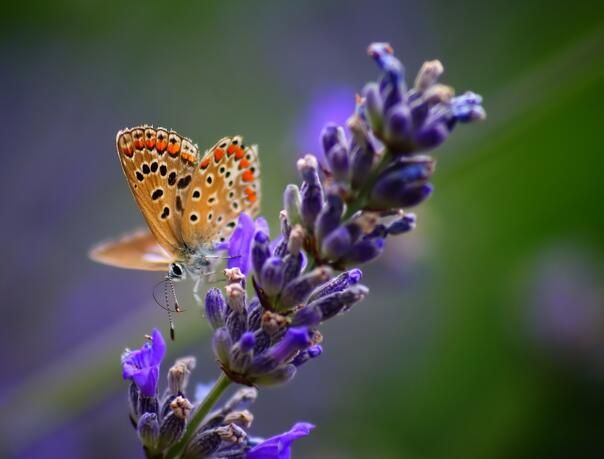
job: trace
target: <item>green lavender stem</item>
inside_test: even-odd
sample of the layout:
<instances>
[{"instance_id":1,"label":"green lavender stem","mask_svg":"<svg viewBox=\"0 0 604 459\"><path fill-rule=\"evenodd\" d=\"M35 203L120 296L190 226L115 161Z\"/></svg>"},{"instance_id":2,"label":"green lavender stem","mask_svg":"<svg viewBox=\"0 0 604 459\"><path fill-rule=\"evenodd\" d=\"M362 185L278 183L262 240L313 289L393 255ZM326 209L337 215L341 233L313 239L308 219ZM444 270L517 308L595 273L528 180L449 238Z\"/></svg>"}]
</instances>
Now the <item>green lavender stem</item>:
<instances>
[{"instance_id":1,"label":"green lavender stem","mask_svg":"<svg viewBox=\"0 0 604 459\"><path fill-rule=\"evenodd\" d=\"M231 380L222 372L220 376L210 391L193 415L188 424L186 431L180 441L176 443L173 447L169 449L166 455L166 459L173 459L177 457L183 452L199 426L221 396L231 383Z\"/></svg>"}]
</instances>

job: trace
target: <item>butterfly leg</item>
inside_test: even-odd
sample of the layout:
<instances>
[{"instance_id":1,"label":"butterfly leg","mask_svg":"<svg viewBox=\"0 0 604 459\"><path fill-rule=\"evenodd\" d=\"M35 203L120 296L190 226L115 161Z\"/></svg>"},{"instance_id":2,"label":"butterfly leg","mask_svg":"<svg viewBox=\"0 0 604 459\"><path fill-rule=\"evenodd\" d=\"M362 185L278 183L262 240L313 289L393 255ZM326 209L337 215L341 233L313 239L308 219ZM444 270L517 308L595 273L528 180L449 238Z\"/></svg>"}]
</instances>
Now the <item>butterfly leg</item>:
<instances>
[{"instance_id":1,"label":"butterfly leg","mask_svg":"<svg viewBox=\"0 0 604 459\"><path fill-rule=\"evenodd\" d=\"M199 276L196 281L193 288L193 295L195 300L198 305L203 305L203 301L199 293L200 288L201 284L201 276Z\"/></svg>"}]
</instances>

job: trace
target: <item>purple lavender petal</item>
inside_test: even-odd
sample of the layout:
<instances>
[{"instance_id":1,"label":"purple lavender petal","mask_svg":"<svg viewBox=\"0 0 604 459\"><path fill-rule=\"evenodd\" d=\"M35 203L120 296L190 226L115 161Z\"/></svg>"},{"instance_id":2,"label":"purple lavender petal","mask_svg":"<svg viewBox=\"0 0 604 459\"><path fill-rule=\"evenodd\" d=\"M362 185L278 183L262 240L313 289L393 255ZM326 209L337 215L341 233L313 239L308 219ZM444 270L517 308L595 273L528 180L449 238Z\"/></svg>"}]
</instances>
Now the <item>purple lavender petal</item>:
<instances>
[{"instance_id":1,"label":"purple lavender petal","mask_svg":"<svg viewBox=\"0 0 604 459\"><path fill-rule=\"evenodd\" d=\"M244 275L249 272L249 265L252 239L256 228L253 219L245 213L241 213L239 217L238 223L229 241L228 254L229 258L227 262L227 267L230 268L238 267Z\"/></svg>"},{"instance_id":2,"label":"purple lavender petal","mask_svg":"<svg viewBox=\"0 0 604 459\"><path fill-rule=\"evenodd\" d=\"M251 449L247 454L247 459L291 459L291 447L293 442L308 435L315 426L309 423L305 423L301 422L294 425L288 432L269 438Z\"/></svg>"}]
</instances>

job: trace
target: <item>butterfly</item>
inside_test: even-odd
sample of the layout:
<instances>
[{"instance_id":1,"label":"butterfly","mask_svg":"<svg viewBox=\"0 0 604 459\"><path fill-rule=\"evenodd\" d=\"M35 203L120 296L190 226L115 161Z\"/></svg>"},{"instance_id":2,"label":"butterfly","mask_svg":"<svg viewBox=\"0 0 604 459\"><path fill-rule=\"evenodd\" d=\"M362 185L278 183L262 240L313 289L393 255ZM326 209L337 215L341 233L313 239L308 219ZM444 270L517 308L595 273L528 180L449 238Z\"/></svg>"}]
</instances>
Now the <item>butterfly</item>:
<instances>
[{"instance_id":1,"label":"butterfly","mask_svg":"<svg viewBox=\"0 0 604 459\"><path fill-rule=\"evenodd\" d=\"M189 139L173 131L144 125L119 131L116 137L117 154L129 187L149 229L129 234L118 240L99 244L91 250L90 257L95 261L116 267L154 271L165 271L169 280L181 280L188 274L199 280L212 264L217 245L225 242L236 227L239 214L244 212L253 217L258 214L260 203L260 170L256 146L244 146L241 136L224 137L201 155L197 146Z\"/></svg>"}]
</instances>

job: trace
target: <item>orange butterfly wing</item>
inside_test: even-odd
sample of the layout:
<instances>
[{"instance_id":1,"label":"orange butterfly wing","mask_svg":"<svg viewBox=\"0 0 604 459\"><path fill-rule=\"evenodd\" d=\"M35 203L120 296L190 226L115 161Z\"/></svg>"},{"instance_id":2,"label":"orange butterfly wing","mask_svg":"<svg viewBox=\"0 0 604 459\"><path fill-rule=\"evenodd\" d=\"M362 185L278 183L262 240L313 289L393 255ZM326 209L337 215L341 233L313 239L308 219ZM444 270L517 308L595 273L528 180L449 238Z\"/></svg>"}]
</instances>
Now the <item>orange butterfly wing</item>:
<instances>
[{"instance_id":1,"label":"orange butterfly wing","mask_svg":"<svg viewBox=\"0 0 604 459\"><path fill-rule=\"evenodd\" d=\"M199 157L197 148L190 140L179 135L173 131L169 132L162 128L155 129L145 126L119 131L116 139L118 154L127 182L151 232L163 248L176 257L181 257L183 246L180 226L182 214L184 196L192 180Z\"/></svg>"},{"instance_id":2,"label":"orange butterfly wing","mask_svg":"<svg viewBox=\"0 0 604 459\"><path fill-rule=\"evenodd\" d=\"M208 150L198 164L184 201L184 209L181 224L182 239L187 246L191 247L225 241L235 228L239 214L244 212L253 217L259 213L260 203L260 168L256 148L243 146L241 136L231 138L225 137Z\"/></svg>"}]
</instances>

